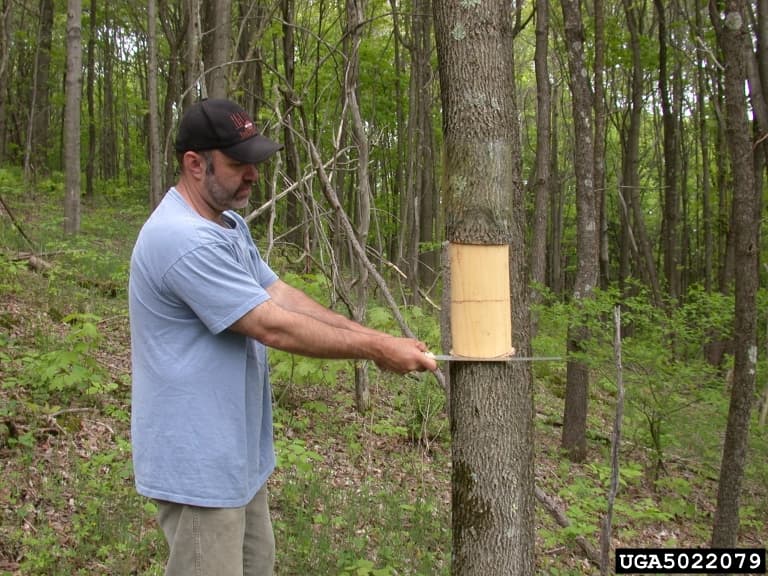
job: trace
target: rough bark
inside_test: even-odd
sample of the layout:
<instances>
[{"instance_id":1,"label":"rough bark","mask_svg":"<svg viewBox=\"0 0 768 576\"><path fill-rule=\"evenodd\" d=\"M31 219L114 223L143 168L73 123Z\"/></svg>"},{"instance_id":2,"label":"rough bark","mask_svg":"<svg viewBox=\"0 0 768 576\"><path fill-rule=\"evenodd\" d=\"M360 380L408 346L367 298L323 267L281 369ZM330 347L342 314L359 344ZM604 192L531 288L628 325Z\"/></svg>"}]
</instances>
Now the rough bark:
<instances>
[{"instance_id":1,"label":"rough bark","mask_svg":"<svg viewBox=\"0 0 768 576\"><path fill-rule=\"evenodd\" d=\"M663 131L663 162L664 166L663 193L664 202L662 231L663 237L664 271L668 294L671 299L679 299L681 292L679 228L680 204L678 195L679 157L677 119L672 103L671 90L669 84L670 77L667 44L667 4L661 0L654 0L658 23L659 61L658 83L661 102Z\"/></svg>"},{"instance_id":2,"label":"rough bark","mask_svg":"<svg viewBox=\"0 0 768 576\"><path fill-rule=\"evenodd\" d=\"M293 95L295 76L295 50L294 32L295 0L281 0L282 18L282 45L283 71L285 86L283 94L283 136L285 167L286 174L290 181L295 182L299 180L299 159L297 147L294 136L293 109ZM302 241L303 234L299 226L302 219L300 212L301 206L299 199L301 187L295 192L287 197L285 214L289 241L298 244Z\"/></svg>"},{"instance_id":3,"label":"rough bark","mask_svg":"<svg viewBox=\"0 0 768 576\"><path fill-rule=\"evenodd\" d=\"M158 77L157 18L157 5L155 0L148 0L148 8L147 12L148 24L147 29L148 33L147 37L149 57L148 68L148 80L147 84L149 108L149 148L150 170L149 205L153 208L159 204L163 194L163 176L160 143L160 130L158 96Z\"/></svg>"},{"instance_id":4,"label":"rough bark","mask_svg":"<svg viewBox=\"0 0 768 576\"><path fill-rule=\"evenodd\" d=\"M96 64L96 51L97 19L96 14L97 4L96 0L91 0L90 5L89 32L86 54L87 62L86 94L88 122L88 151L85 168L86 184L86 198L93 199L97 149L95 106L95 90L96 76L95 72Z\"/></svg>"},{"instance_id":5,"label":"rough bark","mask_svg":"<svg viewBox=\"0 0 768 576\"><path fill-rule=\"evenodd\" d=\"M537 101L535 177L533 187L534 205L529 262L530 275L532 284L544 285L546 281L546 269L547 227L549 206L551 155L551 91L548 62L549 26L549 0L536 0L536 24L535 33L536 39L534 60L535 66ZM540 292L534 288L531 292L531 303L540 301ZM533 330L535 333L535 321Z\"/></svg>"},{"instance_id":6,"label":"rough bark","mask_svg":"<svg viewBox=\"0 0 768 576\"><path fill-rule=\"evenodd\" d=\"M625 231L631 235L629 251L636 256L638 273L652 293L654 302L660 303L661 295L652 246L647 231L644 212L642 207L640 189L640 141L644 99L644 73L641 57L641 42L642 29L641 6L631 0L623 0L627 24L630 34L630 46L632 58L629 123L625 140L623 178L621 193L627 207ZM629 272L627 261L626 267L622 272L621 281L626 280Z\"/></svg>"},{"instance_id":7,"label":"rough bark","mask_svg":"<svg viewBox=\"0 0 768 576\"><path fill-rule=\"evenodd\" d=\"M24 166L25 177L30 178L35 173L46 168L46 157L49 147L50 96L49 83L54 9L52 0L40 0L39 7L38 41L35 53L33 79L32 100L30 106Z\"/></svg>"},{"instance_id":8,"label":"rough bark","mask_svg":"<svg viewBox=\"0 0 768 576\"><path fill-rule=\"evenodd\" d=\"M591 298L599 278L599 254L594 183L594 136L592 119L593 106L584 49L585 36L579 3L575 0L561 0L566 41L574 130L574 170L576 178L577 246L578 261L573 291L574 302L578 305L580 301ZM589 378L588 368L583 361L569 359L567 366L566 390L562 445L573 461L582 461L586 456L586 427ZM570 326L568 332L568 353L580 351L590 332L583 326Z\"/></svg>"},{"instance_id":9,"label":"rough bark","mask_svg":"<svg viewBox=\"0 0 768 576\"><path fill-rule=\"evenodd\" d=\"M599 226L599 266L600 286L606 288L611 280L610 271L608 224L608 213L606 203L607 192L606 187L606 149L607 115L605 99L605 9L603 0L594 0L595 51L594 60L594 97L593 101L594 113L594 157L593 162L596 204L596 216Z\"/></svg>"},{"instance_id":10,"label":"rough bark","mask_svg":"<svg viewBox=\"0 0 768 576\"><path fill-rule=\"evenodd\" d=\"M745 46L748 32L744 0L728 0L725 4L724 19L712 10L711 18L716 29L725 72L726 131L733 178L733 198L732 225L735 235L735 264L739 272L735 277L734 358L734 374L718 489L716 508L711 542L713 547L734 547L738 541L739 519L739 505L747 451L750 414L753 405L757 356L756 333L756 294L758 286L759 226L759 195L755 192L753 143L744 88L747 77Z\"/></svg>"},{"instance_id":11,"label":"rough bark","mask_svg":"<svg viewBox=\"0 0 768 576\"><path fill-rule=\"evenodd\" d=\"M184 71L183 105L185 109L193 103L200 97L207 97L207 91L205 85L205 80L202 75L203 66L200 46L202 35L202 27L200 9L200 0L184 0L183 5L186 25L185 32L187 49L184 55L185 66Z\"/></svg>"},{"instance_id":12,"label":"rough bark","mask_svg":"<svg viewBox=\"0 0 768 576\"><path fill-rule=\"evenodd\" d=\"M230 98L228 81L229 63L231 59L232 48L231 35L231 19L232 5L231 0L212 0L203 4L206 8L206 25L209 33L203 36L203 40L206 80L206 85L209 98Z\"/></svg>"},{"instance_id":13,"label":"rough bark","mask_svg":"<svg viewBox=\"0 0 768 576\"><path fill-rule=\"evenodd\" d=\"M453 243L508 244L510 248L510 284L512 308L513 339L519 353L526 354L529 348L528 292L523 239L524 220L519 145L514 93L513 24L508 3L498 0L483 3L452 0L433 3L443 110L443 130L445 141L444 182L447 239ZM452 573L456 576L530 574L534 572L533 459L533 407L531 370L527 363L479 363L463 362L450 364L450 414L452 445Z\"/></svg>"},{"instance_id":14,"label":"rough bark","mask_svg":"<svg viewBox=\"0 0 768 576\"><path fill-rule=\"evenodd\" d=\"M359 48L362 36L362 27L364 22L365 0L346 0L347 27L348 41L347 65L345 77L345 107L350 118L352 139L358 154L357 162L356 227L355 234L358 244L366 246L370 227L371 193L368 167L369 157L369 144L358 102ZM368 269L358 257L356 261L356 301L352 315L356 321L363 323L367 307L368 279ZM370 394L365 363L355 362L355 394L357 410L362 414L370 408Z\"/></svg>"},{"instance_id":15,"label":"rough bark","mask_svg":"<svg viewBox=\"0 0 768 576\"><path fill-rule=\"evenodd\" d=\"M81 30L82 8L81 0L68 0L66 33L67 37L67 66L65 84L64 138L65 146L65 191L64 214L64 231L68 234L76 234L80 228L80 115L82 64L82 49Z\"/></svg>"}]
</instances>

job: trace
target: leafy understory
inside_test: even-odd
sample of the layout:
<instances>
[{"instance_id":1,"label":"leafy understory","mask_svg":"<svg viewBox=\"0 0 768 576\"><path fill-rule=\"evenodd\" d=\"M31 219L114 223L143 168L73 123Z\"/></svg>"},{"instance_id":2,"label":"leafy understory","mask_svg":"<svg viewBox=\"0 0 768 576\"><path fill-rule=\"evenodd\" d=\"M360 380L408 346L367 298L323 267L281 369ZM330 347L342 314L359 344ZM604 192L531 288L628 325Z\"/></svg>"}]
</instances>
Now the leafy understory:
<instances>
[{"instance_id":1,"label":"leafy understory","mask_svg":"<svg viewBox=\"0 0 768 576\"><path fill-rule=\"evenodd\" d=\"M25 575L162 574L166 546L154 523L152 504L134 494L129 439L130 390L129 345L125 291L129 250L144 214L124 201L123 217L116 222L108 205L90 207L84 217L84 233L75 241L61 241L52 209L29 234L40 242L38 253L51 265L44 272L32 270L18 256L25 248L8 222L0 219L0 574ZM278 551L277 574L360 575L364 576L449 574L450 560L450 438L444 394L432 376L395 377L381 374L371 364L373 408L367 415L355 413L351 363L318 361L276 352L271 357L274 386L278 469L269 483ZM661 314L642 293L620 302L631 331L624 340L624 379L627 391L619 492L614 517L613 546L706 546L711 529L729 390L725 371L711 368L701 361L701 349L712 328L730 326L731 301L695 290L674 314ZM608 456L616 390L608 312L620 301L616 292L600 293L590 308L576 311L553 299L539 309L540 329L534 348L539 355L562 355L567 322L589 323L596 337L585 356L592 368L589 456L585 464L570 464L559 452L566 364L538 363L534 366L536 398L536 482L561 508L571 524L564 529L540 506L537 516L537 573L554 575L598 573L575 542L580 536L596 545L610 475ZM742 503L740 544L763 547L768 538L768 433L754 418ZM404 313L415 331L435 348L440 339L437 321L428 310L410 309ZM288 274L284 276L319 298L325 297L323 278L309 274ZM368 319L378 327L396 331L386 308L373 306ZM759 388L765 387L765 360L759 361Z\"/></svg>"}]
</instances>

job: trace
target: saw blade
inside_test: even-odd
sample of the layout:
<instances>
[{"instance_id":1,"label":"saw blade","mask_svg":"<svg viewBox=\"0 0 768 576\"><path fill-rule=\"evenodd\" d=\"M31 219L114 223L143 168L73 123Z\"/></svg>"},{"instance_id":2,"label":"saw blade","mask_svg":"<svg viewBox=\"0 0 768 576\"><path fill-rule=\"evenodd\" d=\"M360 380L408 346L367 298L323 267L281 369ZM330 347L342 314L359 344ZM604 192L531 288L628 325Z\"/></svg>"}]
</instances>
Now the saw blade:
<instances>
[{"instance_id":1,"label":"saw blade","mask_svg":"<svg viewBox=\"0 0 768 576\"><path fill-rule=\"evenodd\" d=\"M555 356L545 357L509 356L488 358L486 357L472 357L426 353L429 357L437 361L456 362L498 362L502 363L517 362L553 361L560 361L564 358Z\"/></svg>"}]
</instances>

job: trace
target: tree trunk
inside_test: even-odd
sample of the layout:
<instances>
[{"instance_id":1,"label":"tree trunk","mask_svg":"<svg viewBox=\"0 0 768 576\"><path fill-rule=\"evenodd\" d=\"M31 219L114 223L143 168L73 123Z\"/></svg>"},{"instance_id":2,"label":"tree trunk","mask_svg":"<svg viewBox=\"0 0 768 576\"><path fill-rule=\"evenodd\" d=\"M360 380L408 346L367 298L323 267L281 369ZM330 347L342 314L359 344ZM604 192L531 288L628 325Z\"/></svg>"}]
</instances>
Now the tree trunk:
<instances>
[{"instance_id":1,"label":"tree trunk","mask_svg":"<svg viewBox=\"0 0 768 576\"><path fill-rule=\"evenodd\" d=\"M699 144L701 152L700 184L696 187L701 190L701 219L703 227L703 262L700 274L703 278L703 284L706 292L710 292L713 288L714 270L714 248L713 225L714 220L711 205L711 181L710 150L708 124L708 116L706 102L706 79L705 64L707 55L703 46L698 46L696 52L697 116L699 132ZM695 34L700 35L704 33L701 10L695 10Z\"/></svg>"},{"instance_id":2,"label":"tree trunk","mask_svg":"<svg viewBox=\"0 0 768 576\"><path fill-rule=\"evenodd\" d=\"M120 83L115 81L114 69L117 41L116 43L114 22L110 15L108 7L106 9L103 40L104 40L103 55L104 69L102 111L101 115L102 121L102 153L101 157L102 165L101 177L105 179L112 179L117 177L119 170L118 166L119 154L117 132L117 123L120 116L117 111L115 100L115 91L119 92ZM108 2L105 6L109 6Z\"/></svg>"},{"instance_id":3,"label":"tree trunk","mask_svg":"<svg viewBox=\"0 0 768 576\"><path fill-rule=\"evenodd\" d=\"M406 173L406 196L405 205L406 225L400 233L406 247L406 256L411 302L419 303L419 285L430 285L433 277L424 271L426 262L420 257L420 246L422 242L431 242L434 236L435 192L431 117L432 105L432 72L430 57L432 51L431 34L431 0L415 0L411 22L411 38L410 51L411 71L409 91L408 148L409 152ZM436 262L433 258L427 263L434 269Z\"/></svg>"},{"instance_id":4,"label":"tree trunk","mask_svg":"<svg viewBox=\"0 0 768 576\"><path fill-rule=\"evenodd\" d=\"M357 174L356 235L358 243L362 246L366 246L370 226L371 192L368 167L369 159L369 145L358 102L359 50L365 16L365 0L346 0L347 29L348 39L347 67L345 77L345 106L351 120L351 131L352 139L358 154L357 165ZM363 324L367 307L368 291L368 270L359 258L355 258L356 276L356 301L353 312L354 319ZM355 397L358 412L365 413L370 407L370 396L367 372L363 363L357 362L355 372Z\"/></svg>"},{"instance_id":5,"label":"tree trunk","mask_svg":"<svg viewBox=\"0 0 768 576\"><path fill-rule=\"evenodd\" d=\"M575 303L591 298L599 278L599 254L594 183L594 152L592 119L593 107L584 53L584 30L578 0L561 0L565 30L574 127L574 169L576 178L577 245L578 261L573 293ZM573 461L582 461L586 456L586 427L589 377L588 368L585 363L571 359L567 362L567 374L562 446ZM583 326L570 326L568 332L568 352L581 351L584 341L589 338L589 331Z\"/></svg>"},{"instance_id":6,"label":"tree trunk","mask_svg":"<svg viewBox=\"0 0 768 576\"><path fill-rule=\"evenodd\" d=\"M66 27L67 41L67 66L65 84L64 140L65 144L65 193L64 216L64 231L68 234L75 234L79 232L80 226L80 111L82 67L82 52L81 29L82 9L81 0L68 0L67 7L67 23Z\"/></svg>"},{"instance_id":7,"label":"tree trunk","mask_svg":"<svg viewBox=\"0 0 768 576\"><path fill-rule=\"evenodd\" d=\"M405 188L406 174L405 170L407 154L406 147L406 128L404 100L402 96L402 89L404 74L404 60L402 55L401 46L406 46L402 35L400 11L397 0L389 0L392 13L394 63L395 80L393 88L393 92L396 105L396 159L392 177L393 181L390 208L393 215L401 221L394 226L398 233L390 234L388 250L390 260L402 266L405 244L405 232L407 228L405 224Z\"/></svg>"},{"instance_id":8,"label":"tree trunk","mask_svg":"<svg viewBox=\"0 0 768 576\"><path fill-rule=\"evenodd\" d=\"M528 293L523 232L525 221L515 97L512 16L507 3L499 0L471 4L462 0L433 2L440 77L445 147L444 180L447 239L454 243L509 245L513 338L519 353L526 354L530 348L529 337ZM528 574L534 572L533 425L532 375L528 363L457 362L450 365L450 414L452 445L452 513L453 547L451 572L454 576Z\"/></svg>"},{"instance_id":9,"label":"tree trunk","mask_svg":"<svg viewBox=\"0 0 768 576\"><path fill-rule=\"evenodd\" d=\"M206 26L208 33L203 36L204 55L207 91L210 98L229 98L228 79L229 63L231 59L232 46L231 39L231 17L232 7L231 0L212 0L204 3L206 10Z\"/></svg>"},{"instance_id":10,"label":"tree trunk","mask_svg":"<svg viewBox=\"0 0 768 576\"><path fill-rule=\"evenodd\" d=\"M665 3L660 0L654 0L658 21L659 61L659 70L658 83L661 102L663 130L663 164L664 168L663 189L664 204L662 229L663 237L664 272L666 279L668 296L675 301L681 296L679 215L680 203L678 195L679 152L676 114L672 105L669 82L670 74L668 70L666 10Z\"/></svg>"},{"instance_id":11,"label":"tree trunk","mask_svg":"<svg viewBox=\"0 0 768 576\"><path fill-rule=\"evenodd\" d=\"M605 97L605 12L603 0L594 0L595 49L594 78L594 131L595 137L593 162L596 204L596 217L599 224L599 264L600 286L606 288L611 281L610 270L608 226L606 178L606 149L607 115Z\"/></svg>"},{"instance_id":12,"label":"tree trunk","mask_svg":"<svg viewBox=\"0 0 768 576\"><path fill-rule=\"evenodd\" d=\"M731 548L737 545L739 525L739 503L746 459L750 416L754 397L757 352L756 337L756 297L758 282L760 195L755 189L753 145L744 88L747 77L746 63L751 54L745 53L749 34L744 0L727 0L723 21L713 9L710 15L716 31L725 69L726 127L733 178L733 200L732 225L735 235L735 266L739 272L735 277L734 358L734 374L718 489L717 502L711 543L713 547Z\"/></svg>"},{"instance_id":13,"label":"tree trunk","mask_svg":"<svg viewBox=\"0 0 768 576\"><path fill-rule=\"evenodd\" d=\"M34 63L32 99L30 109L24 167L25 177L29 178L38 171L45 171L46 165L45 160L49 149L50 97L49 82L53 23L54 17L53 0L40 0L39 11L38 39Z\"/></svg>"},{"instance_id":14,"label":"tree trunk","mask_svg":"<svg viewBox=\"0 0 768 576\"><path fill-rule=\"evenodd\" d=\"M297 182L299 178L299 157L293 131L293 122L295 63L295 56L296 48L294 39L295 15L295 0L281 0L282 16L282 44L283 70L285 86L283 93L283 138L286 175L291 182ZM288 195L286 205L286 221L288 233L288 240L296 244L300 243L303 235L299 225L302 219L299 197L302 188L298 188L294 193Z\"/></svg>"},{"instance_id":15,"label":"tree trunk","mask_svg":"<svg viewBox=\"0 0 768 576\"><path fill-rule=\"evenodd\" d=\"M642 208L640 189L640 142L642 119L645 104L643 91L644 83L640 40L643 32L640 28L641 22L641 6L631 0L624 0L627 25L630 32L630 45L632 57L629 122L629 126L626 137L622 189L622 196L626 204L626 222L624 227L631 245L627 251L635 255L640 277L651 290L654 302L660 305L661 295L651 243L646 229L645 214ZM629 272L629 262L627 262L620 280L625 281Z\"/></svg>"},{"instance_id":16,"label":"tree trunk","mask_svg":"<svg viewBox=\"0 0 768 576\"><path fill-rule=\"evenodd\" d=\"M529 262L531 284L544 286L546 282L546 269L547 227L549 206L551 155L551 91L548 61L549 27L549 0L536 0L536 40L534 61L535 65L537 100L535 179L533 186L534 205ZM538 303L541 299L540 290L534 287L531 291L531 303ZM534 319L531 330L536 333L536 323Z\"/></svg>"},{"instance_id":17,"label":"tree trunk","mask_svg":"<svg viewBox=\"0 0 768 576\"><path fill-rule=\"evenodd\" d=\"M564 284L562 260L563 214L563 186L558 159L560 147L559 140L559 106L553 106L552 112L551 160L550 177L550 222L548 263L549 261L548 287L557 295L562 296L564 289ZM553 102L558 102L558 89L554 86L552 97Z\"/></svg>"},{"instance_id":18,"label":"tree trunk","mask_svg":"<svg viewBox=\"0 0 768 576\"><path fill-rule=\"evenodd\" d=\"M186 13L185 21L187 22L186 31L186 51L184 55L185 66L183 97L183 109L187 108L199 98L207 97L206 80L203 74L203 68L201 47L202 27L200 9L200 0L183 0L183 8Z\"/></svg>"},{"instance_id":19,"label":"tree trunk","mask_svg":"<svg viewBox=\"0 0 768 576\"><path fill-rule=\"evenodd\" d=\"M149 55L148 70L149 136L150 178L149 203L151 208L157 207L163 195L163 181L162 158L160 140L160 130L158 96L158 59L157 36L157 5L155 0L148 0L148 8L147 12L148 24L147 28L148 34L147 38Z\"/></svg>"},{"instance_id":20,"label":"tree trunk","mask_svg":"<svg viewBox=\"0 0 768 576\"><path fill-rule=\"evenodd\" d=\"M0 4L0 162L5 161L6 144L7 108L6 104L8 100L8 73L10 57L10 28L9 26L12 4L11 0L3 0Z\"/></svg>"},{"instance_id":21,"label":"tree trunk","mask_svg":"<svg viewBox=\"0 0 768 576\"><path fill-rule=\"evenodd\" d=\"M416 152L421 158L419 180L420 201L419 219L419 241L418 252L419 264L418 285L427 290L434 284L440 264L441 250L433 246L437 229L439 210L439 196L435 181L434 138L432 121L434 73L430 57L433 53L431 7L431 0L418 0L418 10L422 12L419 34L413 39L420 44L418 49L421 61L420 70L419 101L420 107L419 120L420 144ZM428 250L422 250L422 246L429 246Z\"/></svg>"},{"instance_id":22,"label":"tree trunk","mask_svg":"<svg viewBox=\"0 0 768 576\"><path fill-rule=\"evenodd\" d=\"M90 200L94 199L94 187L97 147L95 105L94 97L96 78L95 70L96 66L96 52L97 20L96 16L97 4L96 0L90 0L89 34L87 48L87 68L86 91L88 122L88 151L85 170L86 182L86 198Z\"/></svg>"}]
</instances>

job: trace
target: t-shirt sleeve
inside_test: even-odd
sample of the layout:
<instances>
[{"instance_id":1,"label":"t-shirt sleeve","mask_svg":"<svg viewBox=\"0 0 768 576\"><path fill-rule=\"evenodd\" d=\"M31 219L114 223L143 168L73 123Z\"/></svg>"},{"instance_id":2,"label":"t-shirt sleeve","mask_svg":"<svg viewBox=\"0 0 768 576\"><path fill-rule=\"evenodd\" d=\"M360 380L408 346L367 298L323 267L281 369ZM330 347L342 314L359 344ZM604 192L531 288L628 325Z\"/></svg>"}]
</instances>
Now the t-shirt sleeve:
<instances>
[{"instance_id":1,"label":"t-shirt sleeve","mask_svg":"<svg viewBox=\"0 0 768 576\"><path fill-rule=\"evenodd\" d=\"M163 279L165 287L181 299L206 326L213 333L218 333L227 328L252 309L270 298L265 289L277 279L276 275L263 260L257 256L253 262L241 263L234 257L232 251L224 244L215 243L199 247L187 253L177 260L168 270Z\"/></svg>"}]
</instances>

